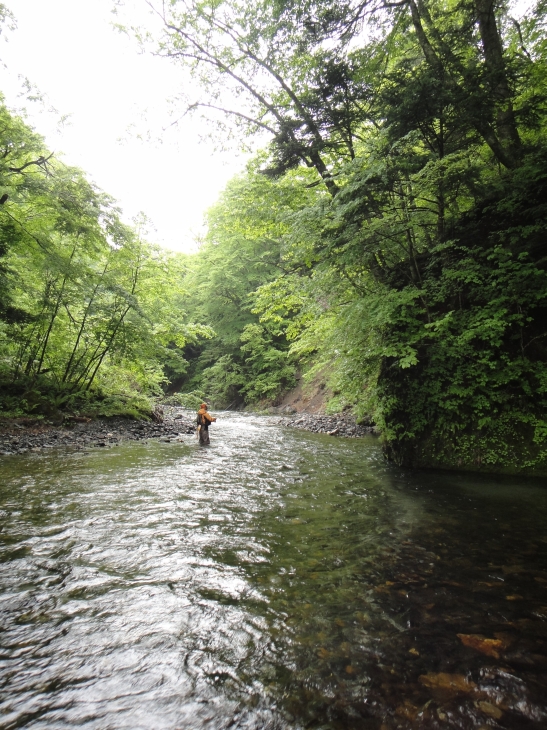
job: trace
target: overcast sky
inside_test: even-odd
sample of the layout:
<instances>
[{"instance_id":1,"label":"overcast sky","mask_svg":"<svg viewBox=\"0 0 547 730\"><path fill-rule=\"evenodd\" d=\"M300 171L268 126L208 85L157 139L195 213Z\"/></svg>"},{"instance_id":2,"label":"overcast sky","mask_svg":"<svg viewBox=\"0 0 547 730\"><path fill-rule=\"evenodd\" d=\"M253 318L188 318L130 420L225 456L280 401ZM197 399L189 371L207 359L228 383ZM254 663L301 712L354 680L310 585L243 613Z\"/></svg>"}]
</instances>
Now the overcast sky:
<instances>
[{"instance_id":1,"label":"overcast sky","mask_svg":"<svg viewBox=\"0 0 547 730\"><path fill-rule=\"evenodd\" d=\"M201 231L203 213L215 200L229 178L244 167L246 157L228 153L216 153L212 145L200 141L200 122L189 120L163 134L162 129L170 123L168 98L177 93L184 81L181 73L166 60L139 54L135 42L113 29L112 0L5 0L17 19L17 29L6 34L8 42L0 42L0 57L7 68L0 69L3 79L0 86L10 108L26 108L32 125L46 137L49 148L63 154L66 162L82 168L101 188L119 201L127 221L141 209L151 218L156 228L155 241L166 247L183 251L193 251L195 235ZM27 77L47 98L47 103L29 102L21 95L22 86L20 77ZM143 0L132 0L142 22L154 23L145 12ZM164 141L140 141L136 135L148 130ZM70 115L66 123L58 127L60 115ZM58 113L47 111L53 106Z\"/></svg>"}]
</instances>

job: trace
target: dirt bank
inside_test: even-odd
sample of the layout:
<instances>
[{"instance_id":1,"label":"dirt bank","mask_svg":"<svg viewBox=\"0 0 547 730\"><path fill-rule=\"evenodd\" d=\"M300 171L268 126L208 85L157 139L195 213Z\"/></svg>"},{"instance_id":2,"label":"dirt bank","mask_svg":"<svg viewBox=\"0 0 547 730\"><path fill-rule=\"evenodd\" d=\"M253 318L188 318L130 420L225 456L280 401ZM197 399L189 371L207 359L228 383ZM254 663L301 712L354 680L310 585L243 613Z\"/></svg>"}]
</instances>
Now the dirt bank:
<instances>
[{"instance_id":1,"label":"dirt bank","mask_svg":"<svg viewBox=\"0 0 547 730\"><path fill-rule=\"evenodd\" d=\"M332 394L321 380L311 384L304 384L303 380L299 379L298 384L292 389L285 394L283 398L277 406L270 410L280 413L299 413L304 412L310 414L319 414L323 412L327 401L332 397Z\"/></svg>"}]
</instances>

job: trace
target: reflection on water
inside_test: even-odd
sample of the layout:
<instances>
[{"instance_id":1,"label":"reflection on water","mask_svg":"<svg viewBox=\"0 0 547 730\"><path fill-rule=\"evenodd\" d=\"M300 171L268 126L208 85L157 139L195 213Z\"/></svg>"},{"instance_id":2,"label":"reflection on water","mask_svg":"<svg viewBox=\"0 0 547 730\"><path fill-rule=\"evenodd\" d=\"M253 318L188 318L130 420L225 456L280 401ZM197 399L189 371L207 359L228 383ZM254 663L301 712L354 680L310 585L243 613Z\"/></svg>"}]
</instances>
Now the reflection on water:
<instances>
[{"instance_id":1,"label":"reflection on water","mask_svg":"<svg viewBox=\"0 0 547 730\"><path fill-rule=\"evenodd\" d=\"M86 453L61 452L5 457L0 463L0 561L1 728L211 728L299 729L542 728L547 727L547 492L538 482L441 474L409 474L383 464L376 439L347 440L283 430L268 419L231 415L215 424L211 448L202 449L190 435L184 444L130 443Z\"/></svg>"}]
</instances>

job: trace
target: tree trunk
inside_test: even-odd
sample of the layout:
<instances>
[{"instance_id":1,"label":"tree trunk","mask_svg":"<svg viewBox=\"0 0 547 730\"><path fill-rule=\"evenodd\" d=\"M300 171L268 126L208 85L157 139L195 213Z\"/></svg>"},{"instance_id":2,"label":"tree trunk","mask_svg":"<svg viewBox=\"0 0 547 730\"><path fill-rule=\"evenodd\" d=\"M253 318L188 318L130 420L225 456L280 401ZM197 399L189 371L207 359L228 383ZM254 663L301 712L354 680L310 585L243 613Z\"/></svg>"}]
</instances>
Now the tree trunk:
<instances>
[{"instance_id":1,"label":"tree trunk","mask_svg":"<svg viewBox=\"0 0 547 730\"><path fill-rule=\"evenodd\" d=\"M508 81L501 38L497 24L494 9L494 0L475 0L475 5L485 62L490 76L491 88L494 95L494 101L498 108L496 116L496 129L498 138L512 167L517 166L520 155L521 143L515 118L512 101L513 95Z\"/></svg>"}]
</instances>

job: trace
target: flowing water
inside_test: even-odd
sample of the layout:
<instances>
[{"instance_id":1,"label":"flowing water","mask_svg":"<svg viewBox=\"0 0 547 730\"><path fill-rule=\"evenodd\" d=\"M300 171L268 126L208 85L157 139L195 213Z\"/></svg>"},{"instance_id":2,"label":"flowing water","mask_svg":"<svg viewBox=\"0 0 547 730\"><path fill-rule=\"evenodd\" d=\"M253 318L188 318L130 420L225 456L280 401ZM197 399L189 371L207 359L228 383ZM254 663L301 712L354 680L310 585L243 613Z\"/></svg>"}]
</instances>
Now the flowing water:
<instances>
[{"instance_id":1,"label":"flowing water","mask_svg":"<svg viewBox=\"0 0 547 730\"><path fill-rule=\"evenodd\" d=\"M1 728L186 729L274 729L547 728L547 489L543 483L520 479L405 472L384 463L376 438L349 440L283 429L273 419L227 414L211 430L212 447L202 449L190 435L182 443L140 442L84 452L61 450L7 457L0 460L1 558L0 634Z\"/></svg>"}]
</instances>

